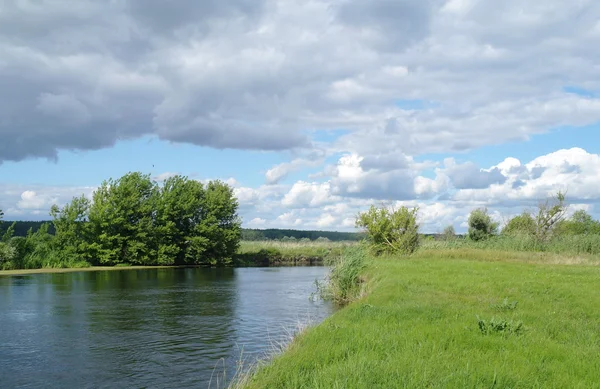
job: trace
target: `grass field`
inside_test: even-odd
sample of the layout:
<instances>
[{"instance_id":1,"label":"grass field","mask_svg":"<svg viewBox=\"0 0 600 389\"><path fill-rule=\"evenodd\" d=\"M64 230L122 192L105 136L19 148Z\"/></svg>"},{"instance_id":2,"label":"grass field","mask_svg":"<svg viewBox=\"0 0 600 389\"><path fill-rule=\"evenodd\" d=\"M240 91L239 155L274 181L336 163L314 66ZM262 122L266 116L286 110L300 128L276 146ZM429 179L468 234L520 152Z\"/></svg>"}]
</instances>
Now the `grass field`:
<instances>
[{"instance_id":1,"label":"grass field","mask_svg":"<svg viewBox=\"0 0 600 389\"><path fill-rule=\"evenodd\" d=\"M321 324L299 335L284 353L259 370L245 387L250 388L583 388L600 388L600 278L600 262L590 257L566 257L493 251L457 250L424 250L409 259L372 259L364 273L367 279L367 295L345 307Z\"/></svg>"}]
</instances>

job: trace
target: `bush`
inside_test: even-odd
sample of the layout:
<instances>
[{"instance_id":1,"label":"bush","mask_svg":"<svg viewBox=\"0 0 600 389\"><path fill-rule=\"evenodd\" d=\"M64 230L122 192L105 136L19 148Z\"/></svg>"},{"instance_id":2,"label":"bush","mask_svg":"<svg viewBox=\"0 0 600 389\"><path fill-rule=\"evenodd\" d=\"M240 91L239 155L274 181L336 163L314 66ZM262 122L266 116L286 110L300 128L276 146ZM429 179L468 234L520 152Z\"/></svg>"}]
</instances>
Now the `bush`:
<instances>
[{"instance_id":1,"label":"bush","mask_svg":"<svg viewBox=\"0 0 600 389\"><path fill-rule=\"evenodd\" d=\"M419 247L419 241L417 217L418 208L411 209L404 207L397 209L383 207L379 208L371 206L368 212L360 213L356 221L356 226L364 229L366 233L366 239L368 242L371 250L375 255L388 254L411 254Z\"/></svg>"},{"instance_id":2,"label":"bush","mask_svg":"<svg viewBox=\"0 0 600 389\"><path fill-rule=\"evenodd\" d=\"M469 217L468 222L469 227L468 230L468 235L471 240L475 241L479 241L487 239L493 235L497 234L498 223L493 221L488 213L487 208L479 208L472 211Z\"/></svg>"},{"instance_id":3,"label":"bush","mask_svg":"<svg viewBox=\"0 0 600 389\"><path fill-rule=\"evenodd\" d=\"M523 214L516 216L509 221L502 231L502 234L507 235L523 235L534 236L536 232L536 222L530 213L524 212Z\"/></svg>"}]
</instances>

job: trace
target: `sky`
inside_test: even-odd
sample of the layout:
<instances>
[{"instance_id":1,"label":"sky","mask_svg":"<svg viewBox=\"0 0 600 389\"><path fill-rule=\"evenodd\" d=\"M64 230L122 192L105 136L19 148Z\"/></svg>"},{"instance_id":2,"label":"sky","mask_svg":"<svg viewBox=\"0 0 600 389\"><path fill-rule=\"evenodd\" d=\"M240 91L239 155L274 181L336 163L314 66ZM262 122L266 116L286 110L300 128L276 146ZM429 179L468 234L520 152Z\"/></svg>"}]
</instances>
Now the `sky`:
<instances>
[{"instance_id":1,"label":"sky","mask_svg":"<svg viewBox=\"0 0 600 389\"><path fill-rule=\"evenodd\" d=\"M90 195L101 182L136 170L150 175L158 182L177 173L199 180L220 179L234 186L244 227L353 231L355 216L372 205L417 206L423 232L438 232L450 224L464 232L470 210L485 206L501 224L559 191L566 191L571 210L583 209L600 219L600 2L594 0L497 1L493 0L203 0L162 1L158 0L0 0L0 206L7 220L47 220L50 205L67 203L73 196Z\"/></svg>"}]
</instances>

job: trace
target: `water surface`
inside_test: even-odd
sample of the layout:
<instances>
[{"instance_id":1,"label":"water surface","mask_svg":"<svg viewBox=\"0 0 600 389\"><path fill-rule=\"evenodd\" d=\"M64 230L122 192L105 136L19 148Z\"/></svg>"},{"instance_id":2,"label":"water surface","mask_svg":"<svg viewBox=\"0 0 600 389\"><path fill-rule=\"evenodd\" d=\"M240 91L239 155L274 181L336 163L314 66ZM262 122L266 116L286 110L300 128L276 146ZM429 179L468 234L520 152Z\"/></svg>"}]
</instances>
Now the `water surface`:
<instances>
[{"instance_id":1,"label":"water surface","mask_svg":"<svg viewBox=\"0 0 600 389\"><path fill-rule=\"evenodd\" d=\"M212 388L232 376L240 359L250 363L253 359L264 356L278 343L284 341L301 324L308 321L319 322L331 313L332 308L328 303L310 301L309 297L314 290L314 280L324 276L327 269L323 267L284 267L278 268L202 269L158 269L87 272L0 277L0 386L31 388L207 388L212 375Z\"/></svg>"}]
</instances>

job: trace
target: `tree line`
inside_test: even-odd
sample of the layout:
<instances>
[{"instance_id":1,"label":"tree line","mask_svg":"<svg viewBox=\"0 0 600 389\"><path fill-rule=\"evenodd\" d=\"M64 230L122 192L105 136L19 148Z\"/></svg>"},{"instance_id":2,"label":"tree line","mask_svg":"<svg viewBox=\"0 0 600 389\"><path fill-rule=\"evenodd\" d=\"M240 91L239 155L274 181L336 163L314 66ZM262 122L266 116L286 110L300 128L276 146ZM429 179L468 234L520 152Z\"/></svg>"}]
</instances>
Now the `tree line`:
<instances>
[{"instance_id":1,"label":"tree line","mask_svg":"<svg viewBox=\"0 0 600 389\"><path fill-rule=\"evenodd\" d=\"M217 265L230 263L238 247L241 235L241 221L237 214L238 203L230 186L220 181L211 181L206 184L180 176L171 177L160 184L151 180L150 176L135 171L117 179L105 180L94 193L91 200L83 196L77 197L63 207L52 206L50 213L53 222L42 224L36 232L31 228L25 236L15 236L16 223L7 228L0 244L0 268L73 267L91 265L195 265L206 264Z\"/></svg>"},{"instance_id":2,"label":"tree line","mask_svg":"<svg viewBox=\"0 0 600 389\"><path fill-rule=\"evenodd\" d=\"M349 232L323 231L309 230L277 229L255 229L241 228L241 240L246 241L262 241L277 240L284 241L307 240L314 241L318 240L341 241L358 241L364 238L363 233ZM19 221L0 223L0 235L4 234L8 228L13 228L14 232L14 236L21 236L25 237L30 232L34 233L45 224L49 224L48 231L51 235L55 233L53 222L50 220L45 221Z\"/></svg>"},{"instance_id":3,"label":"tree line","mask_svg":"<svg viewBox=\"0 0 600 389\"><path fill-rule=\"evenodd\" d=\"M436 241L436 245L428 244L432 248L448 248L469 247L493 249L531 251L550 251L559 253L600 254L600 221L594 219L584 210L578 210L567 218L568 208L565 194L559 191L556 195L540 202L535 210L526 211L508 220L501 229L499 222L493 219L486 208L477 208L470 213L468 219L468 230L466 235L457 235L453 226L445 227L444 232L434 237L425 237L419 233L418 208L401 207L397 209L390 207L379 207L373 206L367 211L359 214L355 225L363 230L372 253L376 255L403 254L410 254L416 251L424 241Z\"/></svg>"},{"instance_id":4,"label":"tree line","mask_svg":"<svg viewBox=\"0 0 600 389\"><path fill-rule=\"evenodd\" d=\"M360 233L348 232L323 231L305 230L280 229L242 229L242 240L247 241L255 241L278 240L286 241L301 240L309 240L314 241L319 239L323 240L326 239L330 241L358 241L363 239L364 235Z\"/></svg>"}]
</instances>

